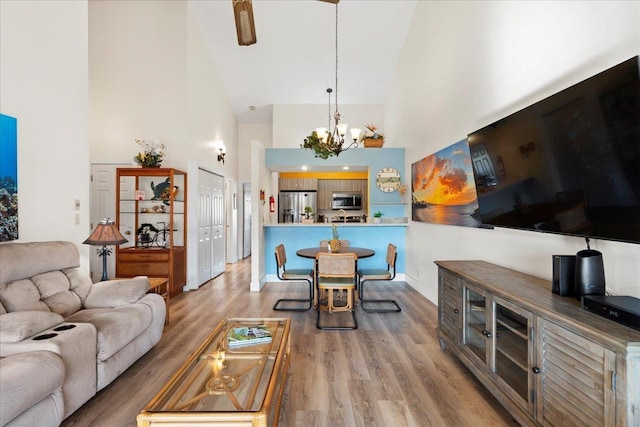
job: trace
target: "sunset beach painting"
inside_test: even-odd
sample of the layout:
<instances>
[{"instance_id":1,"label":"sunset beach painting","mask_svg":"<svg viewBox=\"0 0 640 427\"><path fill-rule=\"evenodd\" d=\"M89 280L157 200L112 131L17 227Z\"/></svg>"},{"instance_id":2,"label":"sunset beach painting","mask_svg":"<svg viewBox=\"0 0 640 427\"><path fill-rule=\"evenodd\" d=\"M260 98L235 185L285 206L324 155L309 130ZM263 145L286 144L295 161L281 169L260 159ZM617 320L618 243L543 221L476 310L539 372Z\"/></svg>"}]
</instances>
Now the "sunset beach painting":
<instances>
[{"instance_id":1,"label":"sunset beach painting","mask_svg":"<svg viewBox=\"0 0 640 427\"><path fill-rule=\"evenodd\" d=\"M422 222L450 225L480 227L481 222L472 216L478 208L476 192L468 142L464 139L452 145L422 159L412 164L412 220Z\"/></svg>"}]
</instances>

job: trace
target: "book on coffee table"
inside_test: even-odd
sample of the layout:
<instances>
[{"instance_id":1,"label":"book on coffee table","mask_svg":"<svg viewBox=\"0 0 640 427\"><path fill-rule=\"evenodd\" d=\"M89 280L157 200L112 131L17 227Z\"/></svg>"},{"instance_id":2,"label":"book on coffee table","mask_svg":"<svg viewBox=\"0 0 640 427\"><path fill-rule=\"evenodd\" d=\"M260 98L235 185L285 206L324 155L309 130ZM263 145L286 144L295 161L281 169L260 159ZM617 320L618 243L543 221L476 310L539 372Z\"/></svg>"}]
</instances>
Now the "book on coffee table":
<instances>
[{"instance_id":1,"label":"book on coffee table","mask_svg":"<svg viewBox=\"0 0 640 427\"><path fill-rule=\"evenodd\" d=\"M230 349L246 346L269 343L272 341L272 337L266 325L257 325L259 326L231 328L228 332L228 344Z\"/></svg>"}]
</instances>

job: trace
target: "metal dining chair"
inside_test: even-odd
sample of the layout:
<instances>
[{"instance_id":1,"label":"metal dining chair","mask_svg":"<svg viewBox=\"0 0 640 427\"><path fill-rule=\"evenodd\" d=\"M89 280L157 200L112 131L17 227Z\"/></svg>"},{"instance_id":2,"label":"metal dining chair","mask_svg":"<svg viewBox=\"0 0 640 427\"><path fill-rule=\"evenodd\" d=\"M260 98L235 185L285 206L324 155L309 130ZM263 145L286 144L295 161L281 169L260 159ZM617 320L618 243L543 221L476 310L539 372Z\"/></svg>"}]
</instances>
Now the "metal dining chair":
<instances>
[{"instance_id":1,"label":"metal dining chair","mask_svg":"<svg viewBox=\"0 0 640 427\"><path fill-rule=\"evenodd\" d=\"M318 253L316 257L315 280L319 297L316 308L317 314L316 327L319 329L344 330L357 329L358 325L355 315L355 292L357 281L357 256L353 253L346 252L344 253ZM328 311L329 313L342 312L351 312L353 321L353 325L341 326L321 326L321 311ZM343 291L346 292L346 298L341 299L336 297L338 293Z\"/></svg>"},{"instance_id":2,"label":"metal dining chair","mask_svg":"<svg viewBox=\"0 0 640 427\"><path fill-rule=\"evenodd\" d=\"M377 312L381 313L388 312L400 312L401 308L395 300L387 299L369 299L365 298L364 293L365 283L369 281L393 281L396 274L396 270L395 266L397 257L397 250L395 245L389 243L387 249L386 257L387 269L363 269L358 271L359 282L358 287L358 293L362 309L367 312ZM373 308L372 305L386 305L394 306L394 308ZM368 302L371 308L365 307Z\"/></svg>"},{"instance_id":3,"label":"metal dining chair","mask_svg":"<svg viewBox=\"0 0 640 427\"><path fill-rule=\"evenodd\" d=\"M313 270L309 269L286 269L286 264L287 260L285 248L283 244L278 244L275 249L275 253L277 268L277 275L280 280L291 281L306 281L309 286L309 298L305 299L285 298L277 300L273 307L273 310L282 311L307 311L312 307L313 303L314 290L313 283ZM306 303L304 307L286 307L286 303L299 303L304 302Z\"/></svg>"}]
</instances>

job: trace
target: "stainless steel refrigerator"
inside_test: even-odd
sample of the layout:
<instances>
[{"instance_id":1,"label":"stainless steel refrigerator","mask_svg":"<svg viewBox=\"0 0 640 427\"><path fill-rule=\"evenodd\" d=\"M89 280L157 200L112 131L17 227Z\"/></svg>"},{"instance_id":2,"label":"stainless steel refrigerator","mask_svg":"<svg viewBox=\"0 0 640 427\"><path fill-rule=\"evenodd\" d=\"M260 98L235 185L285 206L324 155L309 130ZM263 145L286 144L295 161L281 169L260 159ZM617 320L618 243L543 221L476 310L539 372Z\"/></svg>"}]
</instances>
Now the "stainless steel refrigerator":
<instances>
[{"instance_id":1,"label":"stainless steel refrigerator","mask_svg":"<svg viewBox=\"0 0 640 427\"><path fill-rule=\"evenodd\" d=\"M278 223L300 223L301 219L305 217L305 207L310 206L315 218L317 214L317 192L280 192L278 204L279 210Z\"/></svg>"}]
</instances>

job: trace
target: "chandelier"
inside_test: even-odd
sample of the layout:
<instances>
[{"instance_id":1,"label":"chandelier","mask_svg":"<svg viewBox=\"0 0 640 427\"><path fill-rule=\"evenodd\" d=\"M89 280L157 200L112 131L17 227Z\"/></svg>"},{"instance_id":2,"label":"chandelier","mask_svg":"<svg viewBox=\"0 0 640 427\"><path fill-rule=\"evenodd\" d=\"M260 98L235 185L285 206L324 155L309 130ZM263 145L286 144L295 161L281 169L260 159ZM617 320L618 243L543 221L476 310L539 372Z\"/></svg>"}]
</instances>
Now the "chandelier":
<instances>
[{"instance_id":1,"label":"chandelier","mask_svg":"<svg viewBox=\"0 0 640 427\"><path fill-rule=\"evenodd\" d=\"M361 132L361 130L353 127L350 131L352 142L345 146L345 138L349 124L340 122L341 116L338 109L338 4L336 1L335 28L335 112L331 115L331 95L334 89L328 88L326 91L328 95L329 127L327 128L322 127L316 128L312 135L306 138L301 146L303 148L313 148L316 153L316 157L320 157L326 159L332 156L336 156L352 147L357 147ZM332 121L333 119L333 129L331 129Z\"/></svg>"}]
</instances>

